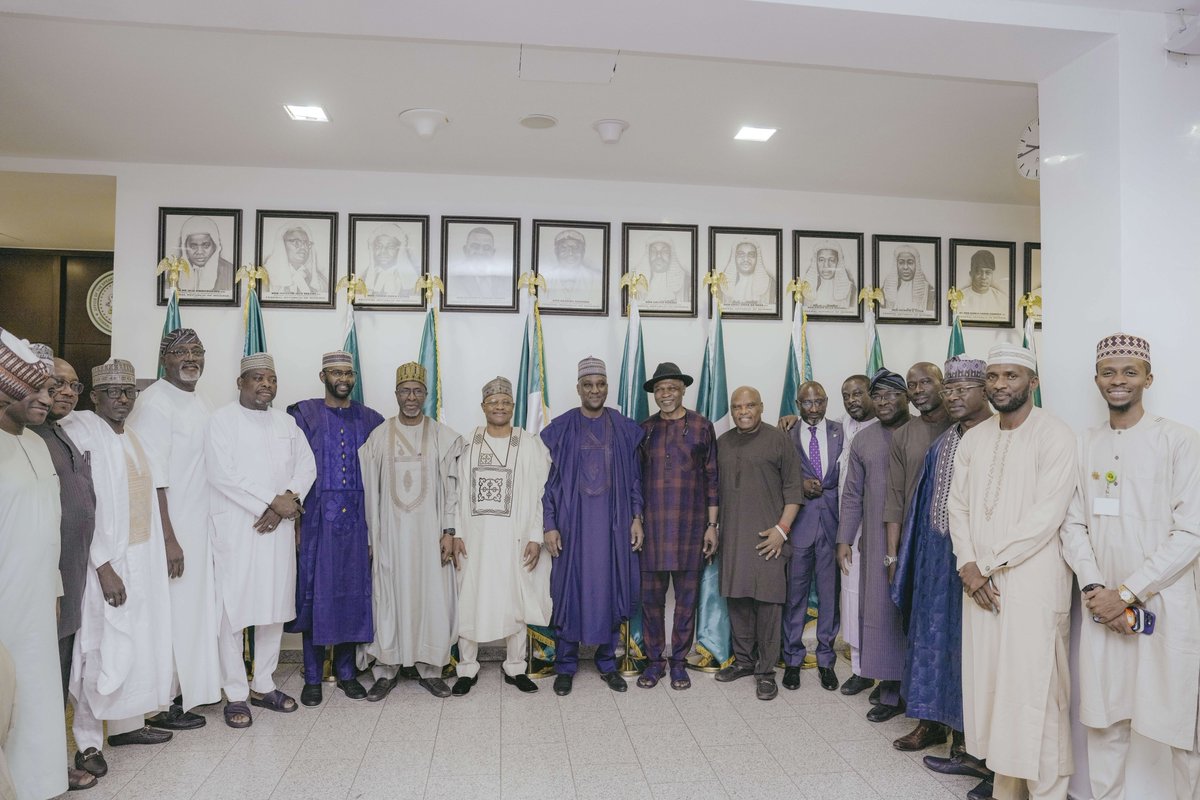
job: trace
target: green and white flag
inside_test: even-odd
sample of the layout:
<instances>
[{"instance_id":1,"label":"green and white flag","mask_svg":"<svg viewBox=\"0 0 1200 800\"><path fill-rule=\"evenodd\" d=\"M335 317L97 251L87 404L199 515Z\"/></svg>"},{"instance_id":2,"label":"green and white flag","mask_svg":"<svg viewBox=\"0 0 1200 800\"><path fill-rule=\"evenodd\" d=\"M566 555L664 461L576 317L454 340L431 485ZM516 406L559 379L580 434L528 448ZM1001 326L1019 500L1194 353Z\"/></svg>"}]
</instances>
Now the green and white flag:
<instances>
[{"instance_id":1,"label":"green and white flag","mask_svg":"<svg viewBox=\"0 0 1200 800\"><path fill-rule=\"evenodd\" d=\"M798 415L796 397L800 385L804 382L813 380L813 372L809 347L807 341L807 317L802 294L806 291L807 282L800 287L796 287L794 296L799 298L795 304L793 314L793 323L786 356L785 379L781 400L779 416ZM788 287L788 291L793 291L795 280Z\"/></svg>"},{"instance_id":2,"label":"green and white flag","mask_svg":"<svg viewBox=\"0 0 1200 800\"><path fill-rule=\"evenodd\" d=\"M1037 360L1037 348L1034 334L1036 319L1032 316L1027 316L1024 327L1023 346L1030 350L1034 354L1035 364ZM1034 405L1038 407L1042 407L1042 399L1040 381L1040 368L1039 371L1039 384L1034 390L1033 397Z\"/></svg>"},{"instance_id":3,"label":"green and white flag","mask_svg":"<svg viewBox=\"0 0 1200 800\"><path fill-rule=\"evenodd\" d=\"M347 309L347 316L346 333L344 341L343 350L351 355L355 377L355 384L351 394L351 399L356 402L364 403L363 381L355 319L354 304L350 302Z\"/></svg>"},{"instance_id":4,"label":"green and white flag","mask_svg":"<svg viewBox=\"0 0 1200 800\"><path fill-rule=\"evenodd\" d=\"M546 363L539 305L535 296L527 316L519 362L518 378L515 393L514 425L534 434L538 433L548 424L551 414L547 386Z\"/></svg>"},{"instance_id":5,"label":"green and white flag","mask_svg":"<svg viewBox=\"0 0 1200 800\"><path fill-rule=\"evenodd\" d=\"M628 327L624 344L618 393L618 407L622 413L639 423L650 417L647 394L644 388L646 377L640 315L636 298L630 300Z\"/></svg>"},{"instance_id":6,"label":"green and white flag","mask_svg":"<svg viewBox=\"0 0 1200 800\"><path fill-rule=\"evenodd\" d=\"M881 289L870 287L864 287L859 294L859 302L865 302L864 319L866 330L867 355L866 376L871 377L880 369L884 367L884 358L875 317L874 304L883 300L883 293Z\"/></svg>"},{"instance_id":7,"label":"green and white flag","mask_svg":"<svg viewBox=\"0 0 1200 800\"><path fill-rule=\"evenodd\" d=\"M246 289L246 299L243 306L244 338L243 357L268 351L262 312L256 289L258 281L267 282L269 278L265 267L245 266L237 272L236 279L244 281Z\"/></svg>"},{"instance_id":8,"label":"green and white flag","mask_svg":"<svg viewBox=\"0 0 1200 800\"><path fill-rule=\"evenodd\" d=\"M436 294L444 290L444 285L438 276L427 275L417 281L416 287L425 293L425 299L428 307L419 350L418 361L425 369L426 374L427 394L422 413L431 418L441 421L442 408L440 370L439 331L439 320Z\"/></svg>"},{"instance_id":9,"label":"green and white flag","mask_svg":"<svg viewBox=\"0 0 1200 800\"><path fill-rule=\"evenodd\" d=\"M961 322L958 312L958 308L963 296L962 291L956 288L951 288L947 294L951 310L952 320L952 326L947 353L947 360L966 353Z\"/></svg>"}]
</instances>

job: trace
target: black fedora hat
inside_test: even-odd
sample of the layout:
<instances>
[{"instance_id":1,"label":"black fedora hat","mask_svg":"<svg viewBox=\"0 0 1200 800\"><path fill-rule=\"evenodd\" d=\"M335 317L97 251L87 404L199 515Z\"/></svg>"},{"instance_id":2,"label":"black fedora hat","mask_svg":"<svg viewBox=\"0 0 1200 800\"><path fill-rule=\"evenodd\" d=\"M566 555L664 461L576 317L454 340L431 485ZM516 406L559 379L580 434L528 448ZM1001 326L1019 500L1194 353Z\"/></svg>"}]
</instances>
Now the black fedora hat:
<instances>
[{"instance_id":1,"label":"black fedora hat","mask_svg":"<svg viewBox=\"0 0 1200 800\"><path fill-rule=\"evenodd\" d=\"M675 363L671 362L662 362L656 368L653 375L644 385L645 392L653 392L654 385L661 380L670 379L677 379L682 381L685 386L690 386L693 382L693 378L683 373Z\"/></svg>"}]
</instances>

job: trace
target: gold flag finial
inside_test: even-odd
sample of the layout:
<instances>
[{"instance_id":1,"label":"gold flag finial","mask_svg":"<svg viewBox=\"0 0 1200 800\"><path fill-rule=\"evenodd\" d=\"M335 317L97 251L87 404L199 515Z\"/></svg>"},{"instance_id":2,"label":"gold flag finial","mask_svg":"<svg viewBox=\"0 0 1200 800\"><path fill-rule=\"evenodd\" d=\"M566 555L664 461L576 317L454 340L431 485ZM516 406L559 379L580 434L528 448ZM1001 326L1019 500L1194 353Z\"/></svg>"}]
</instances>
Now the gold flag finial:
<instances>
[{"instance_id":1,"label":"gold flag finial","mask_svg":"<svg viewBox=\"0 0 1200 800\"><path fill-rule=\"evenodd\" d=\"M248 290L253 291L255 288L255 282L260 281L265 284L269 282L269 276L265 267L253 265L244 265L239 269L235 275L235 281L243 281L247 283Z\"/></svg>"},{"instance_id":2,"label":"gold flag finial","mask_svg":"<svg viewBox=\"0 0 1200 800\"><path fill-rule=\"evenodd\" d=\"M435 291L444 293L445 289L443 281L438 277L431 274L426 274L416 281L415 288L424 292L425 299L427 303L432 300L433 295Z\"/></svg>"},{"instance_id":3,"label":"gold flag finial","mask_svg":"<svg viewBox=\"0 0 1200 800\"><path fill-rule=\"evenodd\" d=\"M882 303L884 296L882 289L869 286L865 286L859 293L858 298L859 302L867 301L868 305L868 310L874 310L870 308L872 303L877 304Z\"/></svg>"},{"instance_id":4,"label":"gold flag finial","mask_svg":"<svg viewBox=\"0 0 1200 800\"><path fill-rule=\"evenodd\" d=\"M644 290L648 288L648 279L643 273L627 273L620 279L619 286L627 290L631 298L635 298Z\"/></svg>"},{"instance_id":5,"label":"gold flag finial","mask_svg":"<svg viewBox=\"0 0 1200 800\"><path fill-rule=\"evenodd\" d=\"M947 292L947 297L952 313L957 313L960 305L964 297L964 293L960 288L952 287Z\"/></svg>"},{"instance_id":6,"label":"gold flag finial","mask_svg":"<svg viewBox=\"0 0 1200 800\"><path fill-rule=\"evenodd\" d=\"M519 279L518 284L518 290L526 288L531 296L536 297L539 289L544 291L547 285L546 278L542 275L530 271L522 274Z\"/></svg>"},{"instance_id":7,"label":"gold flag finial","mask_svg":"<svg viewBox=\"0 0 1200 800\"><path fill-rule=\"evenodd\" d=\"M803 304L812 294L812 286L806 281L800 280L793 278L785 287L785 291L791 295L796 304Z\"/></svg>"},{"instance_id":8,"label":"gold flag finial","mask_svg":"<svg viewBox=\"0 0 1200 800\"><path fill-rule=\"evenodd\" d=\"M1034 292L1029 292L1022 296L1017 304L1024 309L1026 317L1033 319L1036 322L1042 322L1042 296Z\"/></svg>"},{"instance_id":9,"label":"gold flag finial","mask_svg":"<svg viewBox=\"0 0 1200 800\"><path fill-rule=\"evenodd\" d=\"M338 291L346 290L348 304L353 305L358 297L364 297L369 293L364 280L355 274L350 274L340 279L335 288Z\"/></svg>"},{"instance_id":10,"label":"gold flag finial","mask_svg":"<svg viewBox=\"0 0 1200 800\"><path fill-rule=\"evenodd\" d=\"M180 273L186 274L190 274L190 264L185 257L165 257L158 263L155 275L166 274L166 280L168 285L172 290L178 287Z\"/></svg>"},{"instance_id":11,"label":"gold flag finial","mask_svg":"<svg viewBox=\"0 0 1200 800\"><path fill-rule=\"evenodd\" d=\"M717 309L719 313L723 311L722 295L726 289L728 283L728 279L725 273L714 270L705 274L702 280L703 284L708 287L711 294L716 301Z\"/></svg>"}]
</instances>

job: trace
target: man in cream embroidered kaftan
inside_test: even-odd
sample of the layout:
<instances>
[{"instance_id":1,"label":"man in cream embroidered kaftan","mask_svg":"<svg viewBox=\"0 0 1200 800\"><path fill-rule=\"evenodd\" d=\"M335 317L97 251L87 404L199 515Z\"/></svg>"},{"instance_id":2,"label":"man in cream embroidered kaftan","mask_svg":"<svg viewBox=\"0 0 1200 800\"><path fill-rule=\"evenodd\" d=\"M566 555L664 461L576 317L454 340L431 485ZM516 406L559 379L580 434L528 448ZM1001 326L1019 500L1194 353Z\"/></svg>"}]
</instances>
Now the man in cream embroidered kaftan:
<instances>
[{"instance_id":1,"label":"man in cream embroidered kaftan","mask_svg":"<svg viewBox=\"0 0 1200 800\"><path fill-rule=\"evenodd\" d=\"M1025 797L1065 799L1073 764L1068 713L1070 686L1067 660L1071 597L1071 573L1059 549L1058 532L1075 489L1075 438L1067 424L1032 404L1032 391L1037 387L1036 360L1024 347L1001 343L989 351L985 390L998 415L966 432L957 451L948 507L950 530L959 573L970 599L964 598L962 651L963 719L967 750L994 770L996 800Z\"/></svg>"},{"instance_id":2,"label":"man in cream embroidered kaftan","mask_svg":"<svg viewBox=\"0 0 1200 800\"><path fill-rule=\"evenodd\" d=\"M102 748L102 720L108 720L108 744L157 744L171 739L171 733L143 727L143 715L167 708L171 704L173 673L170 596L163 532L155 492L162 466L150 459L138 435L124 425L137 397L132 364L118 359L93 369L91 396L97 412L78 411L63 419L62 425L81 452L90 453L96 499L96 520L83 599L81 627L76 639L70 690L76 700L73 733L84 760Z\"/></svg>"},{"instance_id":3,"label":"man in cream embroidered kaftan","mask_svg":"<svg viewBox=\"0 0 1200 800\"><path fill-rule=\"evenodd\" d=\"M1086 727L1092 797L1099 800L1143 797L1136 787L1125 788L1132 730L1170 748L1176 798L1194 798L1200 790L1200 756L1197 752L1197 710L1200 687L1200 606L1197 602L1196 560L1200 553L1200 435L1193 429L1145 412L1141 395L1153 383L1147 341L1127 334L1116 334L1101 341L1097 349L1096 383L1109 407L1109 419L1080 436L1077 490L1061 532L1064 557L1075 571L1085 604L1079 646L1080 720ZM1139 605L1157 617L1152 635L1134 633L1123 618L1128 605ZM1150 755L1149 748L1131 751Z\"/></svg>"},{"instance_id":4,"label":"man in cream embroidered kaftan","mask_svg":"<svg viewBox=\"0 0 1200 800\"><path fill-rule=\"evenodd\" d=\"M466 694L475 682L479 671L477 656L479 644L503 638L507 649L503 669L506 681L525 691L536 691L537 686L524 675L527 646L526 625L548 626L551 614L549 586L551 559L543 552L542 497L550 467L550 453L538 437L511 425L514 405L511 382L498 376L484 387L482 407L488 423L475 429L459 463L459 536L466 550L459 558L458 591L459 678L453 690L456 695Z\"/></svg>"},{"instance_id":5,"label":"man in cream embroidered kaftan","mask_svg":"<svg viewBox=\"0 0 1200 800\"><path fill-rule=\"evenodd\" d=\"M368 656L375 659L375 683L367 699L381 699L393 687L399 667L416 665L422 686L436 696L446 697L451 691L441 679L442 669L450 662L450 649L456 637L456 580L452 563L458 501L458 460L464 446L461 437L447 426L421 413L427 392L424 369L412 362L398 368L396 392L400 413L375 429L359 451L372 558L374 641L359 650L359 664L364 667Z\"/></svg>"}]
</instances>

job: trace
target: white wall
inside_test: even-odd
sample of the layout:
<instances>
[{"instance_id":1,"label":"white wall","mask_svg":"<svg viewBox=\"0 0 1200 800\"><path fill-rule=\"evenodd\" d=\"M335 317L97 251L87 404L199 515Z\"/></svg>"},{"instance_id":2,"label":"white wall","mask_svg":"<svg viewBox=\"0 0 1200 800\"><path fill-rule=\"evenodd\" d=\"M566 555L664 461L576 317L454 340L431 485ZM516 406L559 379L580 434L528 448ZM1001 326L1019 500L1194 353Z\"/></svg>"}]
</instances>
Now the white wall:
<instances>
[{"instance_id":1,"label":"white wall","mask_svg":"<svg viewBox=\"0 0 1200 800\"><path fill-rule=\"evenodd\" d=\"M141 376L152 374L165 309L154 305L153 269L157 259L157 207L166 205L243 209L243 264L253 259L256 208L340 211L338 273L346 274L346 213L428 213L431 217L431 269L439 263L439 217L443 214L505 215L522 217L521 270L529 269L532 218L607 220L613 224L609 318L544 317L551 398L556 413L575 405L574 370L579 358L592 353L606 359L616 376L626 322L619 314L620 222L689 222L700 225L700 265L706 267L708 225L747 225L784 228L784 271L790 276L790 231L794 228L864 231L870 280L870 234L908 234L1012 240L1018 244L1018 283L1022 242L1038 239L1038 208L908 199L735 189L715 187L518 178L118 164L9 163L27 168L106 172L118 175L113 354L133 360ZM521 315L445 313L441 318L445 418L454 428L467 429L478 422L478 388L497 372L515 379L521 336ZM342 297L336 310L266 309L267 340L280 368L280 404L318 394L319 354L341 345L345 311ZM398 364L417 357L422 314L374 311L357 313L367 402L388 415L394 412L392 373ZM725 329L729 386L751 383L761 389L772 418L782 389L784 354L789 334L790 303L783 320L767 322L727 321ZM219 403L231 398L242 343L241 310L184 307L183 321L200 332L210 353L202 391ZM817 376L834 395L842 378L865 367L863 328L858 324L813 323L809 330ZM704 342L704 320L644 320L647 370L661 360L673 360L698 377ZM943 360L949 329L945 326L880 326L888 365L900 371L916 360ZM1019 339L1020 331L967 330L968 351L982 356L997 338ZM943 241L943 282L949 266ZM836 399L830 413L841 413Z\"/></svg>"}]
</instances>

